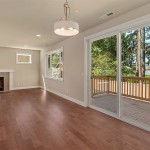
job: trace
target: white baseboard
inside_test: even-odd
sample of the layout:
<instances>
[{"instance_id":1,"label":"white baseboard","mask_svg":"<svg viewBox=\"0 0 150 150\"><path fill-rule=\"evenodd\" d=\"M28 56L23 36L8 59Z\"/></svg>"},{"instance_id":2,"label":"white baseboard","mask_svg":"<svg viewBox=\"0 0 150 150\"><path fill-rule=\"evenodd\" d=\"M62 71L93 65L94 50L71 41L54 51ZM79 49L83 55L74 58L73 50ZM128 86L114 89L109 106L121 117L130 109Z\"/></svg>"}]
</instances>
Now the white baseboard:
<instances>
[{"instance_id":1,"label":"white baseboard","mask_svg":"<svg viewBox=\"0 0 150 150\"><path fill-rule=\"evenodd\" d=\"M126 117L121 117L120 120L127 123L137 127L139 128L147 131L150 132L150 127L149 126L139 122L134 121Z\"/></svg>"},{"instance_id":2,"label":"white baseboard","mask_svg":"<svg viewBox=\"0 0 150 150\"><path fill-rule=\"evenodd\" d=\"M46 89L44 87L40 85L39 87L42 89Z\"/></svg>"},{"instance_id":3,"label":"white baseboard","mask_svg":"<svg viewBox=\"0 0 150 150\"><path fill-rule=\"evenodd\" d=\"M58 92L51 90L46 88L45 90L59 96L74 103L75 103L84 107L87 107L85 103L81 101L68 96ZM45 89L42 87L41 87L41 88Z\"/></svg>"},{"instance_id":4,"label":"white baseboard","mask_svg":"<svg viewBox=\"0 0 150 150\"><path fill-rule=\"evenodd\" d=\"M42 86L29 86L25 87L16 87L11 90L16 90L27 89L36 88L40 88Z\"/></svg>"}]
</instances>

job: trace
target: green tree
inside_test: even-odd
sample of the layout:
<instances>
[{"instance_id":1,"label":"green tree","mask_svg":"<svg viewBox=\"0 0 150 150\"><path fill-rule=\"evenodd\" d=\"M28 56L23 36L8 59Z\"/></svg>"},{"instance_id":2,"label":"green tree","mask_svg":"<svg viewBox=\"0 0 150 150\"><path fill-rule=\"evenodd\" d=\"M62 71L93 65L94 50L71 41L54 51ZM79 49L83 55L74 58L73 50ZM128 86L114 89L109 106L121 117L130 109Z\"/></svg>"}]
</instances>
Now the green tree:
<instances>
[{"instance_id":1,"label":"green tree","mask_svg":"<svg viewBox=\"0 0 150 150\"><path fill-rule=\"evenodd\" d=\"M123 32L121 36L122 42L122 74L125 76L137 76L144 77L145 75L145 65L150 65L150 27L144 27L146 28L141 28L137 30L133 30L129 32L124 33ZM116 36L113 36L95 41L92 44L92 74L96 75L103 74L107 74L111 75L116 74L116 40L117 42Z\"/></svg>"},{"instance_id":2,"label":"green tree","mask_svg":"<svg viewBox=\"0 0 150 150\"><path fill-rule=\"evenodd\" d=\"M112 36L112 37L105 38L97 41L94 41L92 44L92 75L113 75L111 74L115 75L116 73L116 43L117 39L116 41L116 36Z\"/></svg>"}]
</instances>

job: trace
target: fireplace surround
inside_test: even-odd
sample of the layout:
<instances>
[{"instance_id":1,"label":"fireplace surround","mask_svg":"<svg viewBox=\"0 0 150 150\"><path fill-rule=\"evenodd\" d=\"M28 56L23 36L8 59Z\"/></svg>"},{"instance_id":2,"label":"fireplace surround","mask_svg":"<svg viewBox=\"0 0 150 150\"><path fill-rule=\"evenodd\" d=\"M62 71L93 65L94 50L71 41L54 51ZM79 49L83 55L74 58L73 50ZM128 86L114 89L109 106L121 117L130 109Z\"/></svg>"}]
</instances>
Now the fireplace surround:
<instances>
[{"instance_id":1,"label":"fireplace surround","mask_svg":"<svg viewBox=\"0 0 150 150\"><path fill-rule=\"evenodd\" d=\"M9 91L13 90L13 76L14 70L12 69L0 69L0 75L1 73L0 77L4 77L4 79L6 78L5 77L4 73L8 73L8 79L7 78L6 81L8 80L9 81L6 83L5 81L3 84L4 84L3 88L4 86L4 90L2 91ZM8 87L7 89L5 86L5 82L7 85L8 82Z\"/></svg>"}]
</instances>

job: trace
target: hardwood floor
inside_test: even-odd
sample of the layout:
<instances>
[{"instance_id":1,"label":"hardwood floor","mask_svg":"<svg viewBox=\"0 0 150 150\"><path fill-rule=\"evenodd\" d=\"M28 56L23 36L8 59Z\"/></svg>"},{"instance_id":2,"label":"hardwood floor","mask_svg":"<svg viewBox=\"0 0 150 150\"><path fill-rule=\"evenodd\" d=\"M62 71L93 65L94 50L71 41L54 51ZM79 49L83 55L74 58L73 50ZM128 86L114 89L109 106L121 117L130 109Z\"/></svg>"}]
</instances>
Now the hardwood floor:
<instances>
[{"instance_id":1,"label":"hardwood floor","mask_svg":"<svg viewBox=\"0 0 150 150\"><path fill-rule=\"evenodd\" d=\"M0 93L0 150L150 150L150 133L125 123L101 113L91 109L82 107L50 93L46 92L41 89L31 89L29 90L24 90L14 91L6 93Z\"/></svg>"}]
</instances>

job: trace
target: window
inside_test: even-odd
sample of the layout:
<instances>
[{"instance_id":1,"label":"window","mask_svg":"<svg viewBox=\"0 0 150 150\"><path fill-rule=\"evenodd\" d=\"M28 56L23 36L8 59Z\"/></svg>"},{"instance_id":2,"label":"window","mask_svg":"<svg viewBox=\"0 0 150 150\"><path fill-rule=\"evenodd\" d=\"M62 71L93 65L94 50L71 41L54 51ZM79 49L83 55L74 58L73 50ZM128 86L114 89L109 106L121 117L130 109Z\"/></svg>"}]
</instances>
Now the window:
<instances>
[{"instance_id":1,"label":"window","mask_svg":"<svg viewBox=\"0 0 150 150\"><path fill-rule=\"evenodd\" d=\"M16 63L19 64L31 64L32 62L31 54L25 53L17 53L16 56Z\"/></svg>"},{"instance_id":2,"label":"window","mask_svg":"<svg viewBox=\"0 0 150 150\"><path fill-rule=\"evenodd\" d=\"M63 48L59 48L61 49L58 49L54 51L50 52L46 54L46 77L52 78L54 79L58 79L62 80L63 78Z\"/></svg>"}]
</instances>

